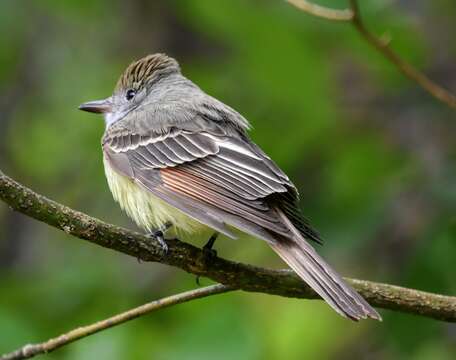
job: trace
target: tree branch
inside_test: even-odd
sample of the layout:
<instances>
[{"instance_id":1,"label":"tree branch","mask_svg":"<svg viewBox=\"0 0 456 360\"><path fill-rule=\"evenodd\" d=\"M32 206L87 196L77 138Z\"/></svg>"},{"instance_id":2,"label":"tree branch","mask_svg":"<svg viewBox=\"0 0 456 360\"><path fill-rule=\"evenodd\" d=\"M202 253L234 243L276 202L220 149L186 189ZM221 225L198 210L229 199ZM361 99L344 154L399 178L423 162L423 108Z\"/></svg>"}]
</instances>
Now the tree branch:
<instances>
[{"instance_id":1,"label":"tree branch","mask_svg":"<svg viewBox=\"0 0 456 360\"><path fill-rule=\"evenodd\" d=\"M167 240L169 251L164 257L160 245L152 239L145 236L101 221L50 200L21 185L0 172L0 199L7 203L11 208L66 232L68 234L143 260L159 262L180 268L190 273L210 278L217 282L245 291L260 292L282 296L313 299L319 298L312 289L290 270L271 270L218 258L208 258L200 249L179 240ZM456 297L447 296L362 280L346 279L372 306L414 314L456 323Z\"/></svg>"},{"instance_id":2,"label":"tree branch","mask_svg":"<svg viewBox=\"0 0 456 360\"><path fill-rule=\"evenodd\" d=\"M285 0L297 8L314 16L324 18L330 20L350 22L354 27L367 42L382 54L388 60L396 66L404 75L418 84L433 97L445 104L451 108L456 109L456 96L449 91L434 82L425 75L410 64L405 61L395 52L391 48L388 43L376 36L367 29L362 19L357 0L350 0L351 9L338 10L327 8L316 5L304 0Z\"/></svg>"},{"instance_id":3,"label":"tree branch","mask_svg":"<svg viewBox=\"0 0 456 360\"><path fill-rule=\"evenodd\" d=\"M234 290L231 287L220 284L210 286L189 291L167 297L147 303L143 305L122 313L86 326L80 327L72 330L66 333L42 343L26 345L19 349L10 353L0 356L0 360L15 360L32 358L37 355L51 352L61 347L88 336L113 327L147 314L154 311L197 299L227 292Z\"/></svg>"},{"instance_id":4,"label":"tree branch","mask_svg":"<svg viewBox=\"0 0 456 360\"><path fill-rule=\"evenodd\" d=\"M314 16L334 21L351 21L353 17L353 12L349 9L345 9L339 10L321 6L310 2L305 0L285 0L289 3L297 8Z\"/></svg>"}]
</instances>

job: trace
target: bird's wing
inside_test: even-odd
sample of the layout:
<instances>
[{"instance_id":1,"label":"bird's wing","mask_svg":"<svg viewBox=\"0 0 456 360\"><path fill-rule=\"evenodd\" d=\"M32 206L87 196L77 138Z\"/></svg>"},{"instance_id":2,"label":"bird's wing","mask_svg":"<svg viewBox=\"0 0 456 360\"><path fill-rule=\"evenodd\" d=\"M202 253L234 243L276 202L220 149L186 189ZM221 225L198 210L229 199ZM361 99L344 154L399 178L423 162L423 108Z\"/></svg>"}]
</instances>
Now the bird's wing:
<instances>
[{"instance_id":1,"label":"bird's wing","mask_svg":"<svg viewBox=\"0 0 456 360\"><path fill-rule=\"evenodd\" d=\"M198 132L173 129L165 134L141 136L127 132L119 132L106 137L103 144L106 157L114 169L131 178L149 191L201 222L213 227L217 223L216 229L220 231L223 223L231 225L256 236L272 241L273 237L270 232L287 236L289 231L276 212L264 199L274 194L284 194L284 200L292 195L286 195L289 191L296 193L293 186L286 176L269 158L250 142L242 139L224 135L216 135L202 131Z\"/></svg>"}]
</instances>

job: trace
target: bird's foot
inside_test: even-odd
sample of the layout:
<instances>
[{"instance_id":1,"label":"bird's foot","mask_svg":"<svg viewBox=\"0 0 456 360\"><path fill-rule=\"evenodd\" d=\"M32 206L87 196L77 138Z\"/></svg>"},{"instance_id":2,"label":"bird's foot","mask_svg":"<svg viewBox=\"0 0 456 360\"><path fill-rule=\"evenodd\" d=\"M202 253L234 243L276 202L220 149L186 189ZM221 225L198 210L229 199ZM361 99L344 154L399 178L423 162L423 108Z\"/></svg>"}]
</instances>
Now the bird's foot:
<instances>
[{"instance_id":1,"label":"bird's foot","mask_svg":"<svg viewBox=\"0 0 456 360\"><path fill-rule=\"evenodd\" d=\"M164 236L163 232L159 230L156 230L149 234L149 236L155 239L159 244L160 245L164 255L168 254L169 248L164 238Z\"/></svg>"},{"instance_id":2,"label":"bird's foot","mask_svg":"<svg viewBox=\"0 0 456 360\"><path fill-rule=\"evenodd\" d=\"M169 249L168 245L165 240L164 236L164 232L169 229L172 225L170 222L164 224L147 235L152 238L158 242L164 255L167 255Z\"/></svg>"}]
</instances>

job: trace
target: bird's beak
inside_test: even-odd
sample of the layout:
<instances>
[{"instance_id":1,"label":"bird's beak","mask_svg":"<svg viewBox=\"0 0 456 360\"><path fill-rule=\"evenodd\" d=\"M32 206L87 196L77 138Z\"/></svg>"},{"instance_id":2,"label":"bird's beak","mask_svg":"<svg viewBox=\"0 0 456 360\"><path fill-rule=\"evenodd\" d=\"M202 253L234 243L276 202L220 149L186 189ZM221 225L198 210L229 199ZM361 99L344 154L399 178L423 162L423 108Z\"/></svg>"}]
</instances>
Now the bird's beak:
<instances>
[{"instance_id":1,"label":"bird's beak","mask_svg":"<svg viewBox=\"0 0 456 360\"><path fill-rule=\"evenodd\" d=\"M112 103L111 98L107 98L107 99L92 101L84 103L79 106L79 109L85 111L95 113L110 113L112 110Z\"/></svg>"}]
</instances>

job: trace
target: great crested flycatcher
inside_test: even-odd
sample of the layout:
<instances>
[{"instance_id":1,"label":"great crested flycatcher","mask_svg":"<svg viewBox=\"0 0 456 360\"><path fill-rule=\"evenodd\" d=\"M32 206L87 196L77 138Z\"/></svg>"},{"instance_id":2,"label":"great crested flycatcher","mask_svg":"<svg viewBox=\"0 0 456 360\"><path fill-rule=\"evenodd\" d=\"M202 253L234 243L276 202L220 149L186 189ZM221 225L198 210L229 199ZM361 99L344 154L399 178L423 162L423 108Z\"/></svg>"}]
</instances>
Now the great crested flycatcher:
<instances>
[{"instance_id":1,"label":"great crested flycatcher","mask_svg":"<svg viewBox=\"0 0 456 360\"><path fill-rule=\"evenodd\" d=\"M233 228L265 240L279 256L339 314L353 320L369 318L381 320L380 315L323 260L305 239L320 242L319 237L302 216L298 204L298 191L286 175L247 135L249 122L233 109L205 93L191 81L182 75L177 61L163 54L153 54L131 63L120 78L112 96L104 100L88 102L81 105L80 110L104 114L106 129L102 142L106 177L114 198L133 220L141 227L154 234L166 251L167 247L162 234L169 226L183 233L197 233L208 229L212 229L211 246L218 232L235 239Z\"/></svg>"}]
</instances>

